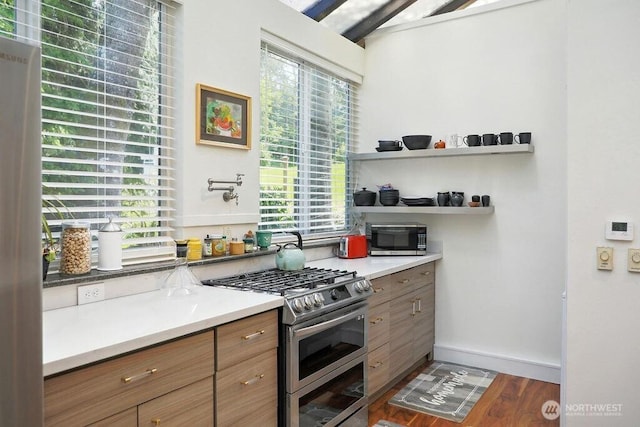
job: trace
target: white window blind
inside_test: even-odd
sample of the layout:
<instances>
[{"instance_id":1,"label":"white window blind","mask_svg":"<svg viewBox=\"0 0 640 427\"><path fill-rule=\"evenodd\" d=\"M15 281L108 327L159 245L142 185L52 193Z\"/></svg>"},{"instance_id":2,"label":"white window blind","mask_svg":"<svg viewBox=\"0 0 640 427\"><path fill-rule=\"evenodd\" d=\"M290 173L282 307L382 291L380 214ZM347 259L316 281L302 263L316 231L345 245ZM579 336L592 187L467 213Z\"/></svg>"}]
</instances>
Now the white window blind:
<instances>
[{"instance_id":1,"label":"white window blind","mask_svg":"<svg viewBox=\"0 0 640 427\"><path fill-rule=\"evenodd\" d=\"M0 35L38 43L42 52L42 157L43 211L53 226L62 223L58 213L69 219L89 222L94 233L112 216L125 232L125 259L156 259L175 255L170 235L174 206L172 78L172 60L174 32L171 4L156 0L1 0L0 5Z\"/></svg>"},{"instance_id":2,"label":"white window blind","mask_svg":"<svg viewBox=\"0 0 640 427\"><path fill-rule=\"evenodd\" d=\"M346 211L350 197L347 193L349 172L346 157L356 139L357 131L357 88L355 84L323 69L311 62L267 42L263 42L261 61L261 104L260 221L259 228L276 231L298 231L309 236L344 231L348 226Z\"/></svg>"}]
</instances>

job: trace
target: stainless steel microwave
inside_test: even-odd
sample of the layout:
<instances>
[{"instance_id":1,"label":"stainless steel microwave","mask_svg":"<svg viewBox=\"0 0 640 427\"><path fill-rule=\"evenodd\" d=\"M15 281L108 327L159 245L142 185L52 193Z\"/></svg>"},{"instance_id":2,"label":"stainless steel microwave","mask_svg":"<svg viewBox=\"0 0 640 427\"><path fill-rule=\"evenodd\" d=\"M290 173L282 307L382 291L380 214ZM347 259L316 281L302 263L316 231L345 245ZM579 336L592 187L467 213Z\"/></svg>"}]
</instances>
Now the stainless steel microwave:
<instances>
[{"instance_id":1,"label":"stainless steel microwave","mask_svg":"<svg viewBox=\"0 0 640 427\"><path fill-rule=\"evenodd\" d=\"M407 255L427 255L427 225L413 222L389 222L387 223L366 223L366 235L368 242L368 251L370 256Z\"/></svg>"}]
</instances>

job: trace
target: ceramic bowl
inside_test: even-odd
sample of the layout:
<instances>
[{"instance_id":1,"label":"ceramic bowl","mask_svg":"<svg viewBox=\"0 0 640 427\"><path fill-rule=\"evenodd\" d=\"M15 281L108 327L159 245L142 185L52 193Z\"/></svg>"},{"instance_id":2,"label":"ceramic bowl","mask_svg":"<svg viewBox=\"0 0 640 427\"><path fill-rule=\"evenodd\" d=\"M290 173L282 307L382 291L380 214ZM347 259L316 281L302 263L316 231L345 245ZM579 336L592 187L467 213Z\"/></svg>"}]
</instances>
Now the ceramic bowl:
<instances>
[{"instance_id":1,"label":"ceramic bowl","mask_svg":"<svg viewBox=\"0 0 640 427\"><path fill-rule=\"evenodd\" d=\"M410 150L425 149L428 147L431 141L432 137L431 135L409 135L401 137L405 147Z\"/></svg>"}]
</instances>

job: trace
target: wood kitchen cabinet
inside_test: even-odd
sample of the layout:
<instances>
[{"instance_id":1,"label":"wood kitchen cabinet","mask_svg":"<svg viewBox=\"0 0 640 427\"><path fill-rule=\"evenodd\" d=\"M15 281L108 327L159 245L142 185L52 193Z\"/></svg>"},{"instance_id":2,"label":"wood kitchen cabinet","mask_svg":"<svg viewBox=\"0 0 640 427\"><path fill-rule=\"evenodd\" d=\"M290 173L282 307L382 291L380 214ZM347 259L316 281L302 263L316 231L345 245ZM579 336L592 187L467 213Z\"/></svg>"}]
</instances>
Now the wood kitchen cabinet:
<instances>
[{"instance_id":1,"label":"wood kitchen cabinet","mask_svg":"<svg viewBox=\"0 0 640 427\"><path fill-rule=\"evenodd\" d=\"M166 425L194 425L194 420L201 426L213 426L214 416L214 406L213 402L215 353L214 348L214 331L211 330L171 341L45 379L45 426L143 426Z\"/></svg>"},{"instance_id":2,"label":"wood kitchen cabinet","mask_svg":"<svg viewBox=\"0 0 640 427\"><path fill-rule=\"evenodd\" d=\"M216 347L217 351L216 366L216 426L242 425L244 427L277 425L278 388L277 379L278 314L276 309L226 324L216 328Z\"/></svg>"},{"instance_id":3,"label":"wood kitchen cabinet","mask_svg":"<svg viewBox=\"0 0 640 427\"><path fill-rule=\"evenodd\" d=\"M374 294L369 298L368 381L368 390L370 397L388 388L396 378L403 375L425 356L433 358L435 306L435 263L432 262L372 280Z\"/></svg>"},{"instance_id":4,"label":"wood kitchen cabinet","mask_svg":"<svg viewBox=\"0 0 640 427\"><path fill-rule=\"evenodd\" d=\"M277 424L277 376L278 314L277 309L218 326L212 330L177 339L45 379L45 426L140 427L165 426L227 426L231 425L260 426Z\"/></svg>"}]
</instances>

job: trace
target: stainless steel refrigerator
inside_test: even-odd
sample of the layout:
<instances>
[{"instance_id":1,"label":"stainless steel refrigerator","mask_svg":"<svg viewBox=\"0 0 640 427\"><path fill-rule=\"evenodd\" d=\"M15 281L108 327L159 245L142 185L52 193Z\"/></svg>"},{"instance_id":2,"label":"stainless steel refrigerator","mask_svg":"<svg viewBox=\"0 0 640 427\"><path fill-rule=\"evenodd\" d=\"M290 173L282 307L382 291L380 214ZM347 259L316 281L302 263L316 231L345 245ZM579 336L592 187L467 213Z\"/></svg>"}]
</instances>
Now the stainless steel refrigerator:
<instances>
[{"instance_id":1,"label":"stainless steel refrigerator","mask_svg":"<svg viewBox=\"0 0 640 427\"><path fill-rule=\"evenodd\" d=\"M0 36L0 426L41 426L43 422L42 333L42 260L41 237L41 143L40 48Z\"/></svg>"}]
</instances>

